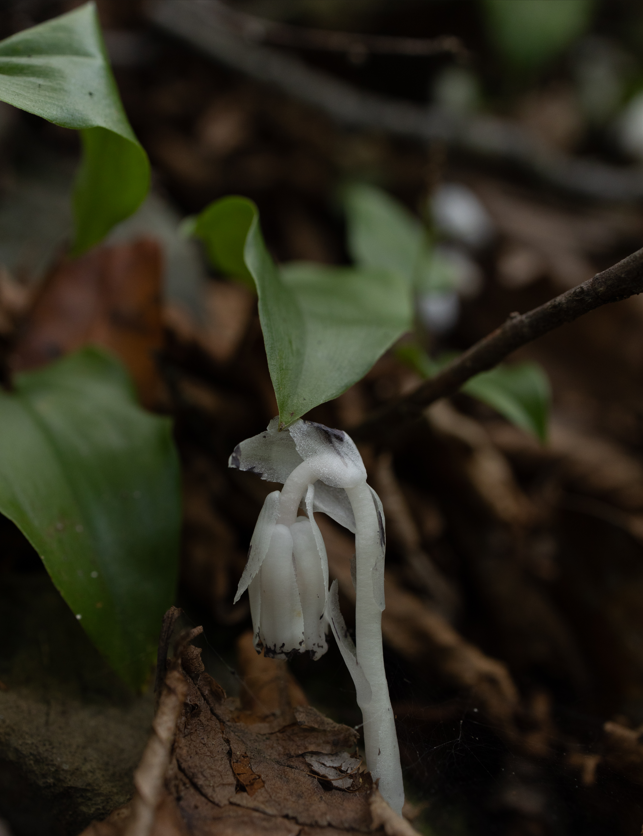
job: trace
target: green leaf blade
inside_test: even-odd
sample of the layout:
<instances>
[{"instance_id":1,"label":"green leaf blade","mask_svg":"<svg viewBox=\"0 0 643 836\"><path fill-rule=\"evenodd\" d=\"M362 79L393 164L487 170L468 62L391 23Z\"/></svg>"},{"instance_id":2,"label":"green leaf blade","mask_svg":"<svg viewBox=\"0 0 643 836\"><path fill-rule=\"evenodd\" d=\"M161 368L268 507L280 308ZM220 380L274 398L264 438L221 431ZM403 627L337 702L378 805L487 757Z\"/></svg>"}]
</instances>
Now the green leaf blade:
<instances>
[{"instance_id":1,"label":"green leaf blade","mask_svg":"<svg viewBox=\"0 0 643 836\"><path fill-rule=\"evenodd\" d=\"M149 189L150 171L147 156L135 137L124 112L105 52L94 3L88 3L79 8L0 41L0 100L66 128L83 130L85 154L75 192L74 204L76 231L73 254L78 255L99 241L116 223L132 214L142 202Z\"/></svg>"},{"instance_id":2,"label":"green leaf blade","mask_svg":"<svg viewBox=\"0 0 643 836\"><path fill-rule=\"evenodd\" d=\"M463 384L461 391L487 404L516 426L532 434L543 443L547 441L551 396L551 389L548 376L539 364L531 362L509 365L501 365L473 377ZM416 342L410 342L397 347L395 354L399 360L425 378L431 378L446 368L458 355L454 353L446 353L433 360Z\"/></svg>"},{"instance_id":3,"label":"green leaf blade","mask_svg":"<svg viewBox=\"0 0 643 836\"><path fill-rule=\"evenodd\" d=\"M361 378L394 340L411 327L412 311L410 287L404 278L395 273L370 269L334 268L311 264L294 264L278 270L265 246L260 228L257 208L252 202L240 197L229 197L216 202L204 210L191 225L192 232L205 243L210 260L227 275L246 281L253 279L259 298L259 309L270 373L278 403L281 426L286 427L316 406L338 396Z\"/></svg>"},{"instance_id":4,"label":"green leaf blade","mask_svg":"<svg viewBox=\"0 0 643 836\"><path fill-rule=\"evenodd\" d=\"M362 267L384 269L399 273L412 281L422 249L423 231L420 222L388 194L378 188L365 184L352 184L343 190L343 201L347 217L348 250L355 263Z\"/></svg>"},{"instance_id":5,"label":"green leaf blade","mask_svg":"<svg viewBox=\"0 0 643 836\"><path fill-rule=\"evenodd\" d=\"M0 393L0 511L17 525L40 554L51 577L84 629L121 677L134 688L140 688L150 672L163 614L172 601L177 577L180 510L178 463L168 420L148 415L136 403L129 379L116 360L96 350L86 349L42 370L17 376L15 394Z\"/></svg>"},{"instance_id":6,"label":"green leaf blade","mask_svg":"<svg viewBox=\"0 0 643 836\"><path fill-rule=\"evenodd\" d=\"M547 439L551 392L548 376L539 364L529 362L508 366L499 366L487 372L482 373L471 379L462 387L462 391L482 401L493 408L517 426L536 436L543 444Z\"/></svg>"},{"instance_id":7,"label":"green leaf blade","mask_svg":"<svg viewBox=\"0 0 643 836\"><path fill-rule=\"evenodd\" d=\"M73 205L76 222L76 238L71 254L77 256L101 241L110 229L126 217L133 213L149 190L150 174L149 164L145 152L140 145L102 127L83 129L81 133L84 152L74 185ZM95 211L96 204L100 204L100 211ZM115 183L119 184L118 190L113 187Z\"/></svg>"},{"instance_id":8,"label":"green leaf blade","mask_svg":"<svg viewBox=\"0 0 643 836\"><path fill-rule=\"evenodd\" d=\"M389 271L401 275L419 294L442 293L452 290L457 284L457 277L452 268L434 248L430 231L399 202L382 190L371 185L356 183L345 187L341 193L346 214L348 251L358 267Z\"/></svg>"},{"instance_id":9,"label":"green leaf blade","mask_svg":"<svg viewBox=\"0 0 643 836\"><path fill-rule=\"evenodd\" d=\"M384 352L404 333L410 329L413 313L410 293L405 279L398 274L384 270L329 267L310 263L295 263L283 267L281 271L283 281L296 297L307 326L300 382L289 406L298 418L314 406L337 397L365 375Z\"/></svg>"}]
</instances>

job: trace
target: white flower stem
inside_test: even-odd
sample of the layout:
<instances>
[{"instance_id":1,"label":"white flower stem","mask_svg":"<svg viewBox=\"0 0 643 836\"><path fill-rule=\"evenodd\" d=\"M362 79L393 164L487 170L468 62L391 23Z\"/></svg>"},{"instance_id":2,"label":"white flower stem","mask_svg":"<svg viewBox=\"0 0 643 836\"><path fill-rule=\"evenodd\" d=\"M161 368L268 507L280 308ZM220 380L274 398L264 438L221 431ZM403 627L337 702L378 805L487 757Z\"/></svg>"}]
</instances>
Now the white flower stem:
<instances>
[{"instance_id":1,"label":"white flower stem","mask_svg":"<svg viewBox=\"0 0 643 836\"><path fill-rule=\"evenodd\" d=\"M381 626L381 611L374 593L374 570L381 557L380 528L376 509L368 485L364 482L346 490L354 512L356 523L356 646L357 662L362 669L371 687L371 699L367 702L359 703L364 722L364 737L367 765L374 779L379 779L379 790L383 797L397 813L401 813L404 800L404 792L397 737L384 666Z\"/></svg>"},{"instance_id":2,"label":"white flower stem","mask_svg":"<svg viewBox=\"0 0 643 836\"><path fill-rule=\"evenodd\" d=\"M280 497L280 509L277 523L288 526L294 525L297 517L300 504L307 491L308 485L318 481L318 468L311 465L310 460L305 460L291 472L283 486Z\"/></svg>"},{"instance_id":3,"label":"white flower stem","mask_svg":"<svg viewBox=\"0 0 643 836\"><path fill-rule=\"evenodd\" d=\"M355 486L345 488L355 516L356 529L356 650L357 662L370 686L367 699L364 689L358 689L358 701L364 720L364 739L367 765L374 779L379 781L379 790L383 797L397 813L401 813L404 800L404 792L395 722L390 700L383 659L380 598L375 593L375 585L381 581L383 547L380 541L380 523L371 491L365 480ZM295 523L301 502L309 486L320 478L320 461L312 458L305 460L292 471L284 483L280 496L277 525L291 526Z\"/></svg>"}]
</instances>

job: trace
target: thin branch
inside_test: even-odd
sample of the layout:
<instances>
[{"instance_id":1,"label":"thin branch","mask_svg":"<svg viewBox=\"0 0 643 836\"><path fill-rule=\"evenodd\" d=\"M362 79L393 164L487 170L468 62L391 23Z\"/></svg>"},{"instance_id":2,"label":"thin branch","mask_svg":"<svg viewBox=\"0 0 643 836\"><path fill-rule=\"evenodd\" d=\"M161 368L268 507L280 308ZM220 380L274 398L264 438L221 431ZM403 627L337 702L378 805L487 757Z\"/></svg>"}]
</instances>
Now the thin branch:
<instances>
[{"instance_id":1,"label":"thin branch","mask_svg":"<svg viewBox=\"0 0 643 836\"><path fill-rule=\"evenodd\" d=\"M643 248L574 288L523 315L512 313L504 324L474 345L433 378L427 380L411 393L382 408L351 433L354 440L381 442L420 417L424 409L436 400L454 394L468 380L481 372L492 369L514 351L560 326L606 304L623 300L643 292Z\"/></svg>"},{"instance_id":2,"label":"thin branch","mask_svg":"<svg viewBox=\"0 0 643 836\"><path fill-rule=\"evenodd\" d=\"M447 52L464 59L469 54L459 38L452 36L443 36L430 39L376 35L308 28L286 24L240 12L218 0L208 0L209 13L222 19L231 31L249 41L257 43L267 43L294 48L345 53L351 58L364 60L369 53L390 54L410 56L430 56Z\"/></svg>"},{"instance_id":3,"label":"thin branch","mask_svg":"<svg viewBox=\"0 0 643 836\"><path fill-rule=\"evenodd\" d=\"M215 6L201 4L195 0L157 0L148 11L150 21L170 36L181 38L193 48L221 63L260 82L274 86L289 95L322 111L339 124L350 128L376 130L426 143L436 141L469 155L516 165L556 188L581 196L606 200L643 200L643 174L634 170L610 166L594 161L569 157L547 149L517 124L491 116L457 115L434 106L425 107L409 102L384 97L361 90L276 49L251 43L234 30Z\"/></svg>"}]
</instances>

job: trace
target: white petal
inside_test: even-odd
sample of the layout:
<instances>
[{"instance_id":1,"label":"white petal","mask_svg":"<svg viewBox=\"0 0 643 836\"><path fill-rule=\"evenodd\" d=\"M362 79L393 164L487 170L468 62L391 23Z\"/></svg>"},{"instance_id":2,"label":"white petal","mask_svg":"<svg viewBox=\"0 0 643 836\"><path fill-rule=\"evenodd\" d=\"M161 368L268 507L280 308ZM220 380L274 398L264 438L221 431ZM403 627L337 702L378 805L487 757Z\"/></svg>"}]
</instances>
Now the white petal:
<instances>
[{"instance_id":1,"label":"white petal","mask_svg":"<svg viewBox=\"0 0 643 836\"><path fill-rule=\"evenodd\" d=\"M322 482L316 482L315 489L314 510L325 513L334 520L354 534L356 527L354 514L346 493L344 489L330 487Z\"/></svg>"},{"instance_id":2,"label":"white petal","mask_svg":"<svg viewBox=\"0 0 643 836\"><path fill-rule=\"evenodd\" d=\"M370 703L372 696L371 687L362 669L357 660L355 646L349 635L339 606L338 583L336 579L330 587L327 603L326 614L344 661L353 680L356 690L357 701L361 708Z\"/></svg>"},{"instance_id":3,"label":"white petal","mask_svg":"<svg viewBox=\"0 0 643 836\"><path fill-rule=\"evenodd\" d=\"M257 521L250 544L246 566L240 580L234 601L235 605L257 574L267 553L279 512L279 505L280 491L274 491L267 496Z\"/></svg>"},{"instance_id":4,"label":"white petal","mask_svg":"<svg viewBox=\"0 0 643 836\"><path fill-rule=\"evenodd\" d=\"M228 466L242 470L257 473L264 480L274 482L284 483L292 471L303 461L302 456L298 453L293 439L288 430L278 431L279 420L276 416L270 422L266 431L243 441L237 446L229 459Z\"/></svg>"},{"instance_id":5,"label":"white petal","mask_svg":"<svg viewBox=\"0 0 643 836\"><path fill-rule=\"evenodd\" d=\"M327 651L325 610L327 590L324 577L323 564L327 561L323 540L320 545L324 553L320 553L312 525L308 518L294 523L290 529L293 540L293 556L298 588L303 614L305 647L316 661Z\"/></svg>"},{"instance_id":6,"label":"white petal","mask_svg":"<svg viewBox=\"0 0 643 836\"><path fill-rule=\"evenodd\" d=\"M380 499L376 492L368 485L372 497L376 512L379 530L378 533L378 540L380 547L380 551L373 565L372 572L373 596L378 607L382 612L385 608L385 599L384 580L386 540L385 525L383 507Z\"/></svg>"},{"instance_id":7,"label":"white petal","mask_svg":"<svg viewBox=\"0 0 643 836\"><path fill-rule=\"evenodd\" d=\"M327 486L338 488L351 487L366 480L366 473L361 456L351 438L343 431L332 429L320 424L300 419L288 429L301 459L316 459L319 463L319 477Z\"/></svg>"},{"instance_id":8,"label":"white petal","mask_svg":"<svg viewBox=\"0 0 643 836\"><path fill-rule=\"evenodd\" d=\"M261 604L260 637L264 644L264 655L276 658L287 658L292 652L300 652L305 648L303 615L293 561L293 542L290 530L287 526L276 524L274 528L269 548L262 565L260 574Z\"/></svg>"}]
</instances>

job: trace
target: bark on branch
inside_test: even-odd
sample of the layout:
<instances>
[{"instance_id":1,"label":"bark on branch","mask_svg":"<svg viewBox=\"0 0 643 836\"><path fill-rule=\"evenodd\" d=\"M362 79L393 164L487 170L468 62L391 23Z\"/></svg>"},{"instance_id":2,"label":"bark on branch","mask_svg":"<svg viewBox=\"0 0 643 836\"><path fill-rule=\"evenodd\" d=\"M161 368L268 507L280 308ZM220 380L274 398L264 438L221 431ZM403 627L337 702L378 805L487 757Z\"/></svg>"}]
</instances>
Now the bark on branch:
<instances>
[{"instance_id":1,"label":"bark on branch","mask_svg":"<svg viewBox=\"0 0 643 836\"><path fill-rule=\"evenodd\" d=\"M581 284L523 315L512 313L503 325L479 341L434 377L426 381L411 393L385 406L350 434L355 440L381 443L421 416L424 409L438 399L454 394L469 379L482 372L492 369L514 351L560 326L606 304L623 300L643 292L643 248Z\"/></svg>"}]
</instances>

